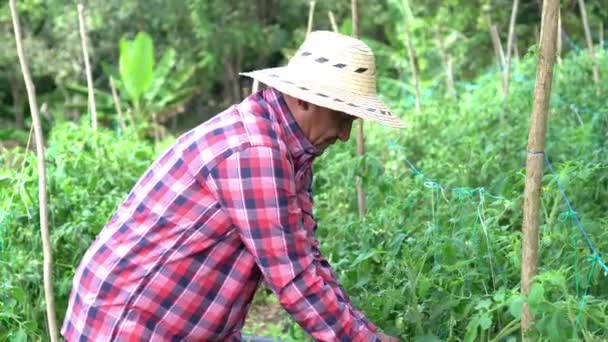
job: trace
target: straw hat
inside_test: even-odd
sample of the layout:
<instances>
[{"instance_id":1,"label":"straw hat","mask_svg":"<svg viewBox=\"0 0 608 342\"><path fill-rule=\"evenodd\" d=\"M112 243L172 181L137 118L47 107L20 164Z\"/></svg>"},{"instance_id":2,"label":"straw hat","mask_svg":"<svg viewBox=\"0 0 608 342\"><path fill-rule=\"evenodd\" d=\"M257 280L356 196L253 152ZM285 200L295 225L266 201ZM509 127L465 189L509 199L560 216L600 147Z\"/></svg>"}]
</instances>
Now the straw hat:
<instances>
[{"instance_id":1,"label":"straw hat","mask_svg":"<svg viewBox=\"0 0 608 342\"><path fill-rule=\"evenodd\" d=\"M316 31L310 33L307 38L286 66L259 70L241 74L258 80L284 93L311 103L338 111L344 112L357 117L374 121L384 125L395 127L406 127L376 95L376 77L375 59L371 48L360 40L351 37L328 31Z\"/></svg>"}]
</instances>

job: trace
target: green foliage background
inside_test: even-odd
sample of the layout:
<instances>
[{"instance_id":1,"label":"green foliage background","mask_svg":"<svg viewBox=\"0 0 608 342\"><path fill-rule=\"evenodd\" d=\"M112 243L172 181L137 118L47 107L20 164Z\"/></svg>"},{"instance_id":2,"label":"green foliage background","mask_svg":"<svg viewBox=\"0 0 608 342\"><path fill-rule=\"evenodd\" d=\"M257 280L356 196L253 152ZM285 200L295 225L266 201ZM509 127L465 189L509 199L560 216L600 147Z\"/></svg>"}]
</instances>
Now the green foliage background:
<instances>
[{"instance_id":1,"label":"green foliage background","mask_svg":"<svg viewBox=\"0 0 608 342\"><path fill-rule=\"evenodd\" d=\"M355 157L354 140L333 147L316 162L314 191L321 246L354 302L382 329L407 341L518 341L520 306L527 300L537 318L533 340L578 340L599 341L608 339L608 279L589 259L590 255L577 227L570 220L554 179L548 172L543 181L542 216L539 275L528 299L519 295L524 164L536 64L534 32L540 18L537 1L521 1L517 29L520 58L514 61L509 100L505 109L488 30L488 17L500 26L505 43L511 1L385 1L360 1L362 37L375 49L379 66L379 89L386 100L410 125L399 131L365 123L366 157ZM305 36L308 1L120 1L90 2L87 14L94 79L102 123L96 134L90 129L75 5L72 1L20 0L19 4L26 46L41 103L47 103L50 114L43 118L47 142L47 159L56 302L59 323L63 320L72 278L81 256L141 174L178 133L190 128L247 94L249 83L236 75L241 71L283 64ZM47 340L42 283L42 250L39 236L36 155L26 150L30 121L15 54L7 3L0 6L0 37L7 47L0 52L0 144L17 148L0 149L0 340ZM596 95L591 75L592 63L585 49L578 8L573 1L562 1L562 16L567 37L562 60L555 70L546 150L581 220L599 251L608 252L608 161L608 118L605 97ZM154 95L143 95L144 105L126 131L120 129L110 93L109 76L119 77L119 40L132 39L143 30L152 37L158 70L153 79ZM422 113L415 113L412 83L403 38L403 18L408 17L422 80ZM328 9L336 13L342 33L350 33L350 2L317 2L314 27L329 29ZM447 53L453 57L457 96L447 96L444 68L434 40L437 31L444 39ZM154 144L149 128L151 113L171 112L176 123L162 141ZM586 1L593 32L608 19L606 0ZM369 212L364 219L358 218L354 178L363 176ZM596 44L602 80L608 75L608 51ZM292 322L279 333L284 339L301 340L304 335ZM118 83L123 111L133 110L131 98ZM606 82L601 82L602 94L608 93ZM424 175L412 171L409 161ZM176 115L174 107L186 107Z\"/></svg>"}]
</instances>

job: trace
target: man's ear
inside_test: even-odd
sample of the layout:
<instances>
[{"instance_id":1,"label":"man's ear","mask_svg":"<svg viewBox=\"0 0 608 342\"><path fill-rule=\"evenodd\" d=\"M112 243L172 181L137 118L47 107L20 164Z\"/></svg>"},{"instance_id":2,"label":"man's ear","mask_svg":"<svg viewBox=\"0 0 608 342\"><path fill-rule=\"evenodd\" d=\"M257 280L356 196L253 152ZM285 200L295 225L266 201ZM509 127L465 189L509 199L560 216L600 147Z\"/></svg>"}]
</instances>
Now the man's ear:
<instances>
[{"instance_id":1,"label":"man's ear","mask_svg":"<svg viewBox=\"0 0 608 342\"><path fill-rule=\"evenodd\" d=\"M297 106L301 108L303 111L307 111L311 109L311 105L309 102L299 99L297 99Z\"/></svg>"}]
</instances>

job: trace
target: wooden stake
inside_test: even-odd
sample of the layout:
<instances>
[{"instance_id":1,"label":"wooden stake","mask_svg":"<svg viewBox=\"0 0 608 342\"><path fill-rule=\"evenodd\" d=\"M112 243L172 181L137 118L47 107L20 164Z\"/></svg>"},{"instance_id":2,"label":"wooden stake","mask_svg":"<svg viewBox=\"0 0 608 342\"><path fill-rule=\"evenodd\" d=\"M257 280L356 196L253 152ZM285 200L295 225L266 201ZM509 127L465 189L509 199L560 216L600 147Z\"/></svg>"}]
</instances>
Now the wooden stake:
<instances>
[{"instance_id":1,"label":"wooden stake","mask_svg":"<svg viewBox=\"0 0 608 342\"><path fill-rule=\"evenodd\" d=\"M558 10L558 17L557 46L557 63L561 65L562 45L562 32L561 11L561 6Z\"/></svg>"},{"instance_id":2,"label":"wooden stake","mask_svg":"<svg viewBox=\"0 0 608 342\"><path fill-rule=\"evenodd\" d=\"M158 128L159 123L158 122L157 113L153 111L152 116L153 126L153 130L155 146L156 148L158 145L160 140Z\"/></svg>"},{"instance_id":3,"label":"wooden stake","mask_svg":"<svg viewBox=\"0 0 608 342\"><path fill-rule=\"evenodd\" d=\"M336 21L332 11L328 11L328 14L332 28L333 31L337 33L339 32L338 27L336 23Z\"/></svg>"},{"instance_id":4,"label":"wooden stake","mask_svg":"<svg viewBox=\"0 0 608 342\"><path fill-rule=\"evenodd\" d=\"M356 180L357 198L359 215L362 219L365 215L366 211L366 200L361 177L357 176ZM359 35L359 18L358 13L357 0L351 0L352 26L352 36L358 39ZM363 125L364 124L363 119L358 119L357 130L357 156L363 156L365 152L364 136ZM364 171L364 167L362 167L362 171Z\"/></svg>"},{"instance_id":5,"label":"wooden stake","mask_svg":"<svg viewBox=\"0 0 608 342\"><path fill-rule=\"evenodd\" d=\"M23 77L25 82L31 114L33 122L36 143L39 189L39 201L41 236L43 248L43 278L47 317L50 341L54 342L58 340L58 330L56 320L53 290L52 269L53 265L52 252L48 223L48 209L46 179L46 175L44 141L38 109L35 87L32 81L21 43L21 31L15 0L10 0L9 2L13 25L17 51Z\"/></svg>"},{"instance_id":6,"label":"wooden stake","mask_svg":"<svg viewBox=\"0 0 608 342\"><path fill-rule=\"evenodd\" d=\"M585 6L584 0L578 0L578 4L580 9L581 15L583 22L586 40L589 51L590 57L593 64L593 77L596 87L596 93L599 97L601 90L600 92L599 79L599 72L594 50L594 48L588 21Z\"/></svg>"},{"instance_id":7,"label":"wooden stake","mask_svg":"<svg viewBox=\"0 0 608 342\"><path fill-rule=\"evenodd\" d=\"M537 38L537 42L540 46L540 40L543 35L543 30L544 26L543 25L545 13L545 11L544 7L546 6L546 2L545 2L541 0L538 2L540 3L541 11L541 19L540 30L538 27L538 25L535 25L535 28L539 30L539 32L538 36L535 38Z\"/></svg>"},{"instance_id":8,"label":"wooden stake","mask_svg":"<svg viewBox=\"0 0 608 342\"><path fill-rule=\"evenodd\" d=\"M314 14L315 2L314 0L309 2L309 13L307 31L307 35L309 35L312 29Z\"/></svg>"},{"instance_id":9,"label":"wooden stake","mask_svg":"<svg viewBox=\"0 0 608 342\"><path fill-rule=\"evenodd\" d=\"M11 83L10 81L11 93L13 102L13 106L15 114L15 123L16 127L23 130L25 126L24 121L23 102L21 95L21 89L19 80L17 75L13 75L15 76L11 76Z\"/></svg>"},{"instance_id":10,"label":"wooden stake","mask_svg":"<svg viewBox=\"0 0 608 342\"><path fill-rule=\"evenodd\" d=\"M358 11L357 0L351 0L351 4L352 24L352 36L356 38L359 38L359 20Z\"/></svg>"},{"instance_id":11,"label":"wooden stake","mask_svg":"<svg viewBox=\"0 0 608 342\"><path fill-rule=\"evenodd\" d=\"M490 31L493 44L497 61L497 63L500 69L503 70L505 65L505 58L504 53L500 39L497 26L492 24L490 27Z\"/></svg>"},{"instance_id":12,"label":"wooden stake","mask_svg":"<svg viewBox=\"0 0 608 342\"><path fill-rule=\"evenodd\" d=\"M115 108L119 117L119 123L120 127L123 132L126 130L123 114L122 113L120 100L117 94L114 82L112 76L110 76L110 83L111 91Z\"/></svg>"},{"instance_id":13,"label":"wooden stake","mask_svg":"<svg viewBox=\"0 0 608 342\"><path fill-rule=\"evenodd\" d=\"M438 47L441 59L444 65L445 70L446 74L446 88L447 86L449 96L454 96L456 93L454 85L452 70L452 58L447 53L445 49L444 42L441 35L441 27L437 26L435 33L435 37Z\"/></svg>"},{"instance_id":14,"label":"wooden stake","mask_svg":"<svg viewBox=\"0 0 608 342\"><path fill-rule=\"evenodd\" d=\"M88 53L87 44L85 24L84 17L84 8L81 0L79 1L77 5L79 21L80 33L83 55L85 66L86 75L88 87L88 95L89 107L91 112L92 118L92 126L93 130L97 130L97 115L95 102L94 95L94 91Z\"/></svg>"},{"instance_id":15,"label":"wooden stake","mask_svg":"<svg viewBox=\"0 0 608 342\"><path fill-rule=\"evenodd\" d=\"M604 22L600 21L599 26L599 43L600 49L603 49L604 45L604 30L603 23Z\"/></svg>"},{"instance_id":16,"label":"wooden stake","mask_svg":"<svg viewBox=\"0 0 608 342\"><path fill-rule=\"evenodd\" d=\"M415 108L417 113L421 113L421 105L420 92L419 79L417 67L416 62L416 56L414 48L412 43L410 34L409 29L408 19L406 16L404 19L404 33L407 51L408 51L409 63L414 83L415 95L416 102L415 103Z\"/></svg>"},{"instance_id":17,"label":"wooden stake","mask_svg":"<svg viewBox=\"0 0 608 342\"><path fill-rule=\"evenodd\" d=\"M513 4L511 16L510 20L508 41L507 46L507 51L506 66L505 70L503 84L504 102L505 110L507 104L509 92L510 76L510 72L512 49L513 44L514 40L515 32L514 32L519 0L513 0Z\"/></svg>"},{"instance_id":18,"label":"wooden stake","mask_svg":"<svg viewBox=\"0 0 608 342\"><path fill-rule=\"evenodd\" d=\"M522 255L521 286L522 295L528 296L533 278L536 274L538 260L539 218L540 195L544 164L544 153L547 124L547 119L555 59L557 23L559 0L545 0L543 25L535 87L528 143L528 151L526 165L526 178L524 198L524 205ZM534 322L528 306L525 302L522 308L522 339L527 340L526 335Z\"/></svg>"}]
</instances>

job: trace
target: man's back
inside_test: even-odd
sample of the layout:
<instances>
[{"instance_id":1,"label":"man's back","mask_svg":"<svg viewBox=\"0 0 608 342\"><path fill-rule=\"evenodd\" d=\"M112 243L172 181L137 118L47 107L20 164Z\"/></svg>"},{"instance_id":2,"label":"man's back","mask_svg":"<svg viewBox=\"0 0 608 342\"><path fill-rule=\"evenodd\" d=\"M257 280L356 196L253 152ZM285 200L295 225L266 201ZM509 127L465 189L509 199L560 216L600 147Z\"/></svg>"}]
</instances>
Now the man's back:
<instances>
[{"instance_id":1,"label":"man's back","mask_svg":"<svg viewBox=\"0 0 608 342\"><path fill-rule=\"evenodd\" d=\"M226 339L231 335L238 335L249 303L260 278L260 272L253 257L244 247L228 214L224 211L212 182L208 182L207 178L221 162L234 153L257 143L280 148L278 127L271 117L256 116L251 113L242 113L233 107L185 134L155 162L138 182L85 255L74 280L74 288L63 332L68 340L84 337L88 340L118 339L123 340L161 338L209 340Z\"/></svg>"}]
</instances>

